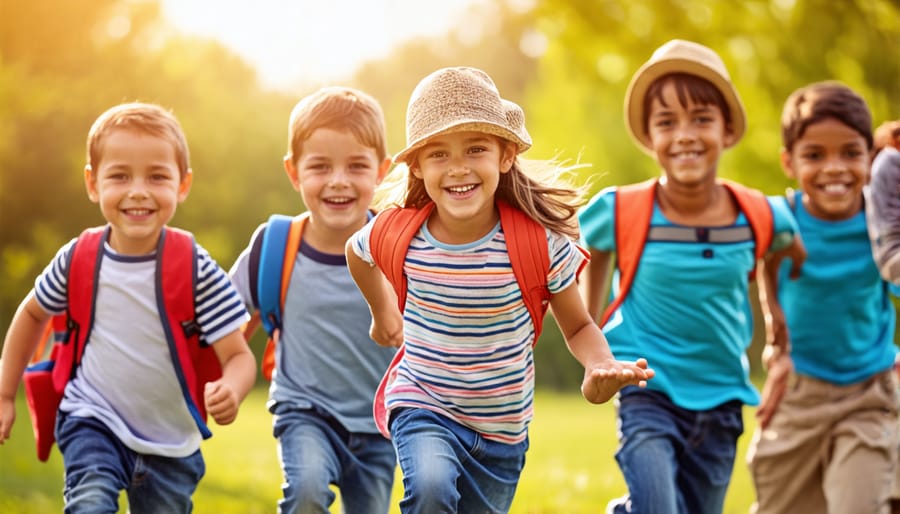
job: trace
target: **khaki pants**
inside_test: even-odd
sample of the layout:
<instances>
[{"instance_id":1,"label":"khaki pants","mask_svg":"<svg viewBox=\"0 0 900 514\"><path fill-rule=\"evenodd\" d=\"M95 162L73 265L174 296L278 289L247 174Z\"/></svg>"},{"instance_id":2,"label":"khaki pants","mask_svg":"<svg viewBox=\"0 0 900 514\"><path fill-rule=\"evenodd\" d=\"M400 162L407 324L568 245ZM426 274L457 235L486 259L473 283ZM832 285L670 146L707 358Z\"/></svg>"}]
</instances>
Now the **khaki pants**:
<instances>
[{"instance_id":1,"label":"khaki pants","mask_svg":"<svg viewBox=\"0 0 900 514\"><path fill-rule=\"evenodd\" d=\"M759 514L868 514L886 514L894 481L898 446L897 377L892 369L858 384L839 386L800 375L793 376L783 399L766 430L756 430L748 452L748 462L757 494L757 501L750 511Z\"/></svg>"}]
</instances>

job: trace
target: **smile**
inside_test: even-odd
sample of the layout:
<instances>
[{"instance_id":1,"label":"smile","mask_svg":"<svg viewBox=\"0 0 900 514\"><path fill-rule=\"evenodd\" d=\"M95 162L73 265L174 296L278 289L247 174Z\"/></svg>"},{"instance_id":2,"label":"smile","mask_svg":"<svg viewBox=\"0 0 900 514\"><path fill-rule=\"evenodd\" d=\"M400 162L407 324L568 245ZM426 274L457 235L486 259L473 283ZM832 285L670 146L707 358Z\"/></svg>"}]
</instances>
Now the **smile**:
<instances>
[{"instance_id":1,"label":"smile","mask_svg":"<svg viewBox=\"0 0 900 514\"><path fill-rule=\"evenodd\" d=\"M472 185L458 186L454 186L446 188L449 191L453 193L460 193L458 194L466 193L475 189L478 186L473 184Z\"/></svg>"}]
</instances>

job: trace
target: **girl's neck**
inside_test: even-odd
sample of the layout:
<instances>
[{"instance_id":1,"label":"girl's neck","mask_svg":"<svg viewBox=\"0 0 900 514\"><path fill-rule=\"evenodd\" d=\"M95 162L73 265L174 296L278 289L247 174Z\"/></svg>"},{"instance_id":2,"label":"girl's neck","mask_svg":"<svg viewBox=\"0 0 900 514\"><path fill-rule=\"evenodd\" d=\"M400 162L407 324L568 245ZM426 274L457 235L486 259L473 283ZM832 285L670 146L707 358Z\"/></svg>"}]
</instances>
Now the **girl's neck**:
<instances>
[{"instance_id":1,"label":"girl's neck","mask_svg":"<svg viewBox=\"0 0 900 514\"><path fill-rule=\"evenodd\" d=\"M464 220L442 216L437 207L427 221L429 231L434 238L443 243L451 245L457 245L475 242L487 235L496 225L499 221L499 215L495 208L481 216Z\"/></svg>"}]
</instances>

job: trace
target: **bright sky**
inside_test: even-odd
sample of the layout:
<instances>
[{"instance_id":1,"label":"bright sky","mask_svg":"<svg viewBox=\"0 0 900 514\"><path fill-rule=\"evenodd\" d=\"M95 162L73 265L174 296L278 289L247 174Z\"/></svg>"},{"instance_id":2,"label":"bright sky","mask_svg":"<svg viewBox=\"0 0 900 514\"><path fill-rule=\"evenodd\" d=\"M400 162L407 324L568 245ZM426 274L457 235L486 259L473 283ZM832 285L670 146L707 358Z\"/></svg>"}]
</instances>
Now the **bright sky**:
<instances>
[{"instance_id":1,"label":"bright sky","mask_svg":"<svg viewBox=\"0 0 900 514\"><path fill-rule=\"evenodd\" d=\"M385 56L397 44L412 37L444 34L460 18L469 6L483 0L256 0L252 2L223 0L162 0L164 14L180 31L217 38L256 67L264 84L270 87L285 89L297 83L318 85L347 77L360 64L366 60Z\"/></svg>"}]
</instances>

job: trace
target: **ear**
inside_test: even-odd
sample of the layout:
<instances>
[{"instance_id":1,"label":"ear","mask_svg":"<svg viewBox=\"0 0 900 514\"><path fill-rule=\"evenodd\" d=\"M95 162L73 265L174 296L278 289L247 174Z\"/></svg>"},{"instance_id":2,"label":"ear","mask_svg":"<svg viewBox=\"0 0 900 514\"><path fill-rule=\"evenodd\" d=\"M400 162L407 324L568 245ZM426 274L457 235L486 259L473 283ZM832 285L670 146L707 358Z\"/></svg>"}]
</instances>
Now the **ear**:
<instances>
[{"instance_id":1,"label":"ear","mask_svg":"<svg viewBox=\"0 0 900 514\"><path fill-rule=\"evenodd\" d=\"M181 180L179 185L178 198L179 203L183 202L187 197L191 189L192 185L192 180L193 176L192 169L188 168L184 176Z\"/></svg>"},{"instance_id":2,"label":"ear","mask_svg":"<svg viewBox=\"0 0 900 514\"><path fill-rule=\"evenodd\" d=\"M290 155L286 155L284 158L284 168L287 175L295 191L299 192L300 190L299 173L295 163Z\"/></svg>"},{"instance_id":3,"label":"ear","mask_svg":"<svg viewBox=\"0 0 900 514\"><path fill-rule=\"evenodd\" d=\"M378 169L376 180L376 184L380 184L387 174L387 173L391 166L392 162L391 157L386 157L380 165Z\"/></svg>"},{"instance_id":4,"label":"ear","mask_svg":"<svg viewBox=\"0 0 900 514\"><path fill-rule=\"evenodd\" d=\"M725 133L723 138L724 148L728 148L732 146L737 142L735 137L735 133L729 124L725 129Z\"/></svg>"},{"instance_id":5,"label":"ear","mask_svg":"<svg viewBox=\"0 0 900 514\"><path fill-rule=\"evenodd\" d=\"M780 153L780 159L781 165L785 174L788 178L795 179L797 178L793 165L792 158L792 153L783 147Z\"/></svg>"},{"instance_id":6,"label":"ear","mask_svg":"<svg viewBox=\"0 0 900 514\"><path fill-rule=\"evenodd\" d=\"M94 203L99 203L99 194L97 187L96 177L93 172L92 168L89 163L84 169L84 179L85 185L89 199Z\"/></svg>"},{"instance_id":7,"label":"ear","mask_svg":"<svg viewBox=\"0 0 900 514\"><path fill-rule=\"evenodd\" d=\"M424 179L419 166L417 162L407 164L409 170L416 179L424 180Z\"/></svg>"},{"instance_id":8,"label":"ear","mask_svg":"<svg viewBox=\"0 0 900 514\"><path fill-rule=\"evenodd\" d=\"M515 143L510 142L504 146L503 152L501 157L500 166L500 172L505 173L509 172L513 165L515 161L517 154L517 147Z\"/></svg>"}]
</instances>

